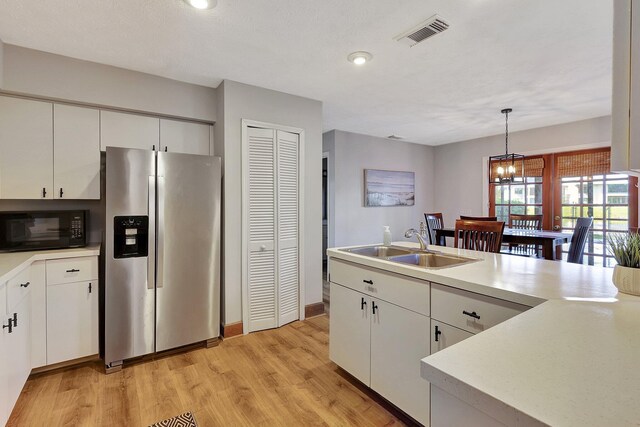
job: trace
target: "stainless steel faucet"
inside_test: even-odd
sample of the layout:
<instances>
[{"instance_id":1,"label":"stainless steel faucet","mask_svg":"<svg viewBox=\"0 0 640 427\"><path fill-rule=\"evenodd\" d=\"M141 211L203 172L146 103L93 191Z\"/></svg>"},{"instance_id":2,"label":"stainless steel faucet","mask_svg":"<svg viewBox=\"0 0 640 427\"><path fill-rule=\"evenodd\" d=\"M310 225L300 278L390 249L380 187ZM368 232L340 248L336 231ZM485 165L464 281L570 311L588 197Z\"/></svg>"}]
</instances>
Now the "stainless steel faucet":
<instances>
[{"instance_id":1,"label":"stainless steel faucet","mask_svg":"<svg viewBox=\"0 0 640 427\"><path fill-rule=\"evenodd\" d=\"M419 231L413 228L409 228L405 233L405 237L407 238L416 237L420 245L420 250L426 251L428 248L427 249L427 244L424 238L420 233Z\"/></svg>"}]
</instances>

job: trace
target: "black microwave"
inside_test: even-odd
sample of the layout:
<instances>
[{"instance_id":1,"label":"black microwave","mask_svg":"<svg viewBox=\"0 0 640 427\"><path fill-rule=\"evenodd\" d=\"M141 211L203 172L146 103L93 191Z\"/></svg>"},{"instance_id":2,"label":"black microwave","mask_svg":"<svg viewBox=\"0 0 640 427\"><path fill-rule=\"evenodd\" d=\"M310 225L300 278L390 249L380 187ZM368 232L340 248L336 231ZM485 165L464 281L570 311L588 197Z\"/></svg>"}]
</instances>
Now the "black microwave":
<instances>
[{"instance_id":1,"label":"black microwave","mask_svg":"<svg viewBox=\"0 0 640 427\"><path fill-rule=\"evenodd\" d=\"M22 251L84 247L87 243L87 238L89 215L89 211L83 210L64 210L60 211L0 212L0 251Z\"/></svg>"}]
</instances>

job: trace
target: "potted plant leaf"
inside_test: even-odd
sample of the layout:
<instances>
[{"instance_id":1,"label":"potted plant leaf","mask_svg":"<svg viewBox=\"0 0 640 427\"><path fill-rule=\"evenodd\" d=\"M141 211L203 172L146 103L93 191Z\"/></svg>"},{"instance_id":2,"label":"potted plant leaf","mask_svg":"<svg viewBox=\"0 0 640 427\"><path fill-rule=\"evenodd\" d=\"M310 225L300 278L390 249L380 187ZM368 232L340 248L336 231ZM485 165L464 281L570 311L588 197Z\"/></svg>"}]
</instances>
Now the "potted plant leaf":
<instances>
[{"instance_id":1,"label":"potted plant leaf","mask_svg":"<svg viewBox=\"0 0 640 427\"><path fill-rule=\"evenodd\" d=\"M637 233L612 234L608 239L610 246L608 249L618 263L614 268L613 277L613 282L620 292L635 295L640 295L640 235Z\"/></svg>"}]
</instances>

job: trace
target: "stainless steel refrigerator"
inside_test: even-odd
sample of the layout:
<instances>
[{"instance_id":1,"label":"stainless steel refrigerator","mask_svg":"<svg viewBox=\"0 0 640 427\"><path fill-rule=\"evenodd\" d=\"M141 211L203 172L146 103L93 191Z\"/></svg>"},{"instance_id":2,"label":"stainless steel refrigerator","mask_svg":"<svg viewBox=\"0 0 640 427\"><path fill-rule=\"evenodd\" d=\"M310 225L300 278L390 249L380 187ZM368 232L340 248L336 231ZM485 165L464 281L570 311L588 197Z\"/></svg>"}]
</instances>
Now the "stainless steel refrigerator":
<instances>
[{"instance_id":1,"label":"stainless steel refrigerator","mask_svg":"<svg viewBox=\"0 0 640 427\"><path fill-rule=\"evenodd\" d=\"M105 194L105 210L104 360L108 369L117 369L123 360L218 337L220 320L220 218L221 162L219 157L108 147L106 151Z\"/></svg>"}]
</instances>

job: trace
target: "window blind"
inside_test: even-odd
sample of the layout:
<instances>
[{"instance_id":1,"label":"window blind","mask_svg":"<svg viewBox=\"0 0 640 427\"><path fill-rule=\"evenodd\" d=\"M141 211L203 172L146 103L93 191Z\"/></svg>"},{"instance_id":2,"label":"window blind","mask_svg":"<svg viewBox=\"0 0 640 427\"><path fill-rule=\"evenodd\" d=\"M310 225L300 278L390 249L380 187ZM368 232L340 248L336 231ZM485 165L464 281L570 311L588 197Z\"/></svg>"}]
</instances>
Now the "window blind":
<instances>
[{"instance_id":1,"label":"window blind","mask_svg":"<svg viewBox=\"0 0 640 427\"><path fill-rule=\"evenodd\" d=\"M610 149L605 150L591 151L585 152L561 153L556 155L556 175L559 177L574 177L600 175L605 175L610 173Z\"/></svg>"}]
</instances>

